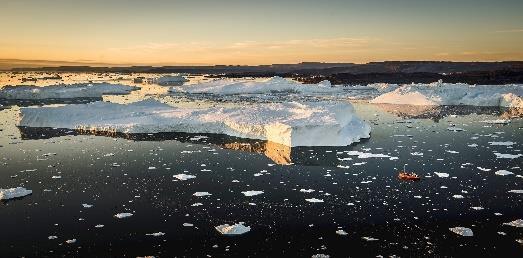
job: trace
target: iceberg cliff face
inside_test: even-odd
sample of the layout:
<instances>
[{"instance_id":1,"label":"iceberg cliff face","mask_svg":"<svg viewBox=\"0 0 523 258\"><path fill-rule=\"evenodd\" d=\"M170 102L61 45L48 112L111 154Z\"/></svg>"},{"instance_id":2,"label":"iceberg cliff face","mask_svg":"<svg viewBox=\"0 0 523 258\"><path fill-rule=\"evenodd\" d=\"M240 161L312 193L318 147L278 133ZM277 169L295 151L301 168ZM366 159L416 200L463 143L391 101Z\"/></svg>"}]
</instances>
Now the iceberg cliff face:
<instances>
[{"instance_id":1,"label":"iceberg cliff face","mask_svg":"<svg viewBox=\"0 0 523 258\"><path fill-rule=\"evenodd\" d=\"M154 100L147 100L126 105L102 102L96 102L88 104L70 105L59 107L21 108L18 125L28 127L42 127L63 128L130 133L147 133L172 132L226 134L232 136L246 138L266 140L288 146L344 146L370 136L370 126L355 115L353 107L350 103L319 102L313 103L273 103L249 105L240 107L182 108L173 107Z\"/></svg>"},{"instance_id":2,"label":"iceberg cliff face","mask_svg":"<svg viewBox=\"0 0 523 258\"><path fill-rule=\"evenodd\" d=\"M33 100L57 98L100 98L104 95L119 94L127 94L134 90L140 89L136 87L116 84L100 83L94 84L73 84L69 85L63 84L42 87L34 86L7 86L0 89L0 99L16 99Z\"/></svg>"},{"instance_id":3,"label":"iceberg cliff face","mask_svg":"<svg viewBox=\"0 0 523 258\"><path fill-rule=\"evenodd\" d=\"M375 103L400 104L421 105L460 105L483 106L495 106L523 108L523 85L479 85L457 84L451 84L438 82L429 84L418 84L404 85L394 90L379 96L370 102Z\"/></svg>"},{"instance_id":4,"label":"iceberg cliff face","mask_svg":"<svg viewBox=\"0 0 523 258\"><path fill-rule=\"evenodd\" d=\"M224 79L201 83L200 84L188 85L181 87L171 87L170 92L182 93L199 94L233 95L236 94L257 94L277 92L287 92L310 93L336 92L340 90L332 87L329 81L323 81L317 84L303 84L280 77L276 76L266 80L258 82L256 81L240 81L228 79Z\"/></svg>"}]
</instances>

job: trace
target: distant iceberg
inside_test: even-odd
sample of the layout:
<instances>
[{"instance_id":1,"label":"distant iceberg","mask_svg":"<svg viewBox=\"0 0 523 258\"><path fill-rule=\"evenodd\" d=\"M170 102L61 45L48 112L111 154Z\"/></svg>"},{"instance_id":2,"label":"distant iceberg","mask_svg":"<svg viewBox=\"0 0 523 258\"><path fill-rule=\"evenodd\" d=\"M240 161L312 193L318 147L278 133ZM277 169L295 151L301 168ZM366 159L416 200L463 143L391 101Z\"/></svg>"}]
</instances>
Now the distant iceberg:
<instances>
[{"instance_id":1,"label":"distant iceberg","mask_svg":"<svg viewBox=\"0 0 523 258\"><path fill-rule=\"evenodd\" d=\"M395 86L384 87L386 92L372 100L371 103L403 104L416 105L459 105L482 106L497 106L506 107L523 108L523 85L475 85L442 83L441 81L429 84L409 84L403 85L389 92L385 89L393 89Z\"/></svg>"},{"instance_id":2,"label":"distant iceberg","mask_svg":"<svg viewBox=\"0 0 523 258\"><path fill-rule=\"evenodd\" d=\"M161 77L152 79L152 82L162 86L167 86L180 85L188 81L184 76L180 75L167 75Z\"/></svg>"},{"instance_id":3,"label":"distant iceberg","mask_svg":"<svg viewBox=\"0 0 523 258\"><path fill-rule=\"evenodd\" d=\"M355 115L353 107L350 103L321 102L309 103L270 103L247 105L239 107L183 108L173 107L154 100L147 100L128 104L121 104L102 102L55 107L21 108L18 125L25 127L37 127L64 128L85 130L130 133L149 133L172 132L224 134L237 137L265 140L289 146L345 146L364 138L370 137L370 126Z\"/></svg>"},{"instance_id":4,"label":"distant iceberg","mask_svg":"<svg viewBox=\"0 0 523 258\"><path fill-rule=\"evenodd\" d=\"M104 95L125 94L129 94L131 91L139 89L138 87L129 86L117 84L99 83L94 84L84 83L79 84L61 84L43 87L33 86L6 86L0 89L0 99L38 100L43 99L50 99L55 98L59 99L72 98L100 98Z\"/></svg>"},{"instance_id":5,"label":"distant iceberg","mask_svg":"<svg viewBox=\"0 0 523 258\"><path fill-rule=\"evenodd\" d=\"M0 200L6 200L11 199L24 197L24 196L32 194L32 190L27 190L26 188L20 187L15 187L17 188L1 189L0 190Z\"/></svg>"},{"instance_id":6,"label":"distant iceberg","mask_svg":"<svg viewBox=\"0 0 523 258\"><path fill-rule=\"evenodd\" d=\"M325 80L317 84L303 84L277 76L263 81L241 81L230 79L222 79L196 84L177 87L173 87L168 91L176 93L203 94L231 95L238 94L252 94L275 93L327 93L340 91L340 89L331 86L330 82Z\"/></svg>"}]
</instances>

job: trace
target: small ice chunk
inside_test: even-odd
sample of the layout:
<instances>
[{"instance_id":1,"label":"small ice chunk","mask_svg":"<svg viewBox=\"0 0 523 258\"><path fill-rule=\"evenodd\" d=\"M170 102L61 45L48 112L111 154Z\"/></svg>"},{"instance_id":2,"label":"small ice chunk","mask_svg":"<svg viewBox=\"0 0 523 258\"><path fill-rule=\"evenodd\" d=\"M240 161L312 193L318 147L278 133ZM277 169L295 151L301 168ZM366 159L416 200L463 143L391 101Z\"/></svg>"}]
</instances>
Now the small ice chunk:
<instances>
[{"instance_id":1,"label":"small ice chunk","mask_svg":"<svg viewBox=\"0 0 523 258\"><path fill-rule=\"evenodd\" d=\"M380 240L372 237L368 237L366 236L361 238L366 241L377 241Z\"/></svg>"},{"instance_id":2,"label":"small ice chunk","mask_svg":"<svg viewBox=\"0 0 523 258\"><path fill-rule=\"evenodd\" d=\"M244 226L243 222L242 222L231 225L227 224L220 225L215 227L215 229L219 232L224 235L238 235L246 233L250 231L252 227L248 226Z\"/></svg>"},{"instance_id":3,"label":"small ice chunk","mask_svg":"<svg viewBox=\"0 0 523 258\"><path fill-rule=\"evenodd\" d=\"M105 226L102 224L98 224L94 226L96 227L94 228L102 228Z\"/></svg>"},{"instance_id":4,"label":"small ice chunk","mask_svg":"<svg viewBox=\"0 0 523 258\"><path fill-rule=\"evenodd\" d=\"M77 240L75 239L72 239L64 241L68 244L72 244L76 243Z\"/></svg>"},{"instance_id":5,"label":"small ice chunk","mask_svg":"<svg viewBox=\"0 0 523 258\"><path fill-rule=\"evenodd\" d=\"M89 208L93 207L93 205L87 204L85 204L85 203L81 205L85 208Z\"/></svg>"},{"instance_id":6,"label":"small ice chunk","mask_svg":"<svg viewBox=\"0 0 523 258\"><path fill-rule=\"evenodd\" d=\"M157 232L155 233L150 233L145 235L150 236L159 237L165 235L165 233L161 232Z\"/></svg>"},{"instance_id":7,"label":"small ice chunk","mask_svg":"<svg viewBox=\"0 0 523 258\"><path fill-rule=\"evenodd\" d=\"M523 154L506 154L498 153L494 153L496 156L496 158L501 159L501 158L508 159L515 159L520 157L523 156Z\"/></svg>"},{"instance_id":8,"label":"small ice chunk","mask_svg":"<svg viewBox=\"0 0 523 258\"><path fill-rule=\"evenodd\" d=\"M248 191L243 191L242 194L244 194L246 196L254 196L259 195L264 193L264 191L257 191L252 190Z\"/></svg>"},{"instance_id":9,"label":"small ice chunk","mask_svg":"<svg viewBox=\"0 0 523 258\"><path fill-rule=\"evenodd\" d=\"M434 175L435 173L438 177L442 178L446 178L449 177L449 174L447 173L434 172Z\"/></svg>"},{"instance_id":10,"label":"small ice chunk","mask_svg":"<svg viewBox=\"0 0 523 258\"><path fill-rule=\"evenodd\" d=\"M183 173L181 174L174 175L172 176L178 179L178 180L183 181L190 179L193 179L197 177L193 175L183 174Z\"/></svg>"},{"instance_id":11,"label":"small ice chunk","mask_svg":"<svg viewBox=\"0 0 523 258\"><path fill-rule=\"evenodd\" d=\"M194 225L190 223L183 223L183 226L186 227L193 227Z\"/></svg>"},{"instance_id":12,"label":"small ice chunk","mask_svg":"<svg viewBox=\"0 0 523 258\"><path fill-rule=\"evenodd\" d=\"M116 218L120 219L129 217L135 215L131 213L119 213L113 216L117 217Z\"/></svg>"},{"instance_id":13,"label":"small ice chunk","mask_svg":"<svg viewBox=\"0 0 523 258\"><path fill-rule=\"evenodd\" d=\"M456 234L463 236L469 237L473 236L473 232L470 228L464 227L452 227L454 228L449 228L450 231Z\"/></svg>"},{"instance_id":14,"label":"small ice chunk","mask_svg":"<svg viewBox=\"0 0 523 258\"><path fill-rule=\"evenodd\" d=\"M512 175L513 173L509 171L505 170L499 170L494 173L497 175L504 176L508 175Z\"/></svg>"},{"instance_id":15,"label":"small ice chunk","mask_svg":"<svg viewBox=\"0 0 523 258\"><path fill-rule=\"evenodd\" d=\"M523 227L523 219L518 219L507 223L503 223L503 225L505 225L515 227Z\"/></svg>"},{"instance_id":16,"label":"small ice chunk","mask_svg":"<svg viewBox=\"0 0 523 258\"><path fill-rule=\"evenodd\" d=\"M523 190L509 190L511 191L507 191L510 193L523 194Z\"/></svg>"},{"instance_id":17,"label":"small ice chunk","mask_svg":"<svg viewBox=\"0 0 523 258\"><path fill-rule=\"evenodd\" d=\"M300 192L307 193L311 193L315 191L314 189L300 189Z\"/></svg>"},{"instance_id":18,"label":"small ice chunk","mask_svg":"<svg viewBox=\"0 0 523 258\"><path fill-rule=\"evenodd\" d=\"M208 192L196 192L192 195L198 197L208 196L213 195Z\"/></svg>"},{"instance_id":19,"label":"small ice chunk","mask_svg":"<svg viewBox=\"0 0 523 258\"><path fill-rule=\"evenodd\" d=\"M323 199L311 198L309 199L304 199L308 202L315 203L322 203L324 202Z\"/></svg>"},{"instance_id":20,"label":"small ice chunk","mask_svg":"<svg viewBox=\"0 0 523 258\"><path fill-rule=\"evenodd\" d=\"M19 198L32 194L32 190L27 190L26 188L20 187L15 187L17 188L1 189L0 190L0 200L6 200L15 198Z\"/></svg>"},{"instance_id":21,"label":"small ice chunk","mask_svg":"<svg viewBox=\"0 0 523 258\"><path fill-rule=\"evenodd\" d=\"M348 233L342 229L340 229L336 231L336 234L344 236L349 234Z\"/></svg>"},{"instance_id":22,"label":"small ice chunk","mask_svg":"<svg viewBox=\"0 0 523 258\"><path fill-rule=\"evenodd\" d=\"M490 142L488 143L492 146L510 146L515 144L515 142L508 141L506 142Z\"/></svg>"},{"instance_id":23,"label":"small ice chunk","mask_svg":"<svg viewBox=\"0 0 523 258\"><path fill-rule=\"evenodd\" d=\"M460 195L456 194L458 195L454 195L451 197L458 199L462 199L465 197L462 195Z\"/></svg>"},{"instance_id":24,"label":"small ice chunk","mask_svg":"<svg viewBox=\"0 0 523 258\"><path fill-rule=\"evenodd\" d=\"M50 240L57 239L58 237L53 235L52 236L48 236L49 241Z\"/></svg>"}]
</instances>

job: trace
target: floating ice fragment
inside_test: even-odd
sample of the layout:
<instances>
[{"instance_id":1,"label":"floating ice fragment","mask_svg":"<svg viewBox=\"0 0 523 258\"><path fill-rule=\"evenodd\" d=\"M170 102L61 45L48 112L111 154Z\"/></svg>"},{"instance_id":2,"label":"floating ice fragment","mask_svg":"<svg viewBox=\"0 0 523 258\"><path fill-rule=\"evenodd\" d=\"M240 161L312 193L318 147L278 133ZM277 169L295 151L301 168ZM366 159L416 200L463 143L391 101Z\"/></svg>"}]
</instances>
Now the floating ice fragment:
<instances>
[{"instance_id":1,"label":"floating ice fragment","mask_svg":"<svg viewBox=\"0 0 523 258\"><path fill-rule=\"evenodd\" d=\"M219 232L224 235L238 235L246 233L250 231L251 227L249 226L244 226L242 221L239 223L231 225L227 224L220 225L215 227L215 229Z\"/></svg>"},{"instance_id":2,"label":"floating ice fragment","mask_svg":"<svg viewBox=\"0 0 523 258\"><path fill-rule=\"evenodd\" d=\"M68 244L72 244L76 243L77 240L75 239L72 239L64 241Z\"/></svg>"},{"instance_id":3,"label":"floating ice fragment","mask_svg":"<svg viewBox=\"0 0 523 258\"><path fill-rule=\"evenodd\" d=\"M15 198L19 198L32 194L32 190L27 190L26 188L20 187L15 187L17 188L1 189L0 190L0 200L6 200Z\"/></svg>"},{"instance_id":4,"label":"floating ice fragment","mask_svg":"<svg viewBox=\"0 0 523 258\"><path fill-rule=\"evenodd\" d=\"M465 197L462 195L453 195L452 197L456 199L462 199Z\"/></svg>"},{"instance_id":5,"label":"floating ice fragment","mask_svg":"<svg viewBox=\"0 0 523 258\"><path fill-rule=\"evenodd\" d=\"M505 170L499 170L494 173L497 175L504 176L508 175L512 175L513 173L509 171Z\"/></svg>"},{"instance_id":6,"label":"floating ice fragment","mask_svg":"<svg viewBox=\"0 0 523 258\"><path fill-rule=\"evenodd\" d=\"M510 193L523 194L523 190L509 190L511 191L507 191Z\"/></svg>"},{"instance_id":7,"label":"floating ice fragment","mask_svg":"<svg viewBox=\"0 0 523 258\"><path fill-rule=\"evenodd\" d=\"M81 205L85 208L89 208L93 207L93 205L87 204L85 204L85 203Z\"/></svg>"},{"instance_id":8,"label":"floating ice fragment","mask_svg":"<svg viewBox=\"0 0 523 258\"><path fill-rule=\"evenodd\" d=\"M208 192L196 192L192 195L194 196L201 197L206 196L208 196L213 195Z\"/></svg>"},{"instance_id":9,"label":"floating ice fragment","mask_svg":"<svg viewBox=\"0 0 523 258\"><path fill-rule=\"evenodd\" d=\"M492 146L510 146L516 144L515 142L508 141L506 142L490 142L488 143Z\"/></svg>"},{"instance_id":10,"label":"floating ice fragment","mask_svg":"<svg viewBox=\"0 0 523 258\"><path fill-rule=\"evenodd\" d=\"M158 232L154 233L150 233L145 235L157 237L165 235L165 233L161 232Z\"/></svg>"},{"instance_id":11,"label":"floating ice fragment","mask_svg":"<svg viewBox=\"0 0 523 258\"><path fill-rule=\"evenodd\" d=\"M126 218L134 215L131 213L119 213L115 215L114 216L119 219Z\"/></svg>"},{"instance_id":12,"label":"floating ice fragment","mask_svg":"<svg viewBox=\"0 0 523 258\"><path fill-rule=\"evenodd\" d=\"M377 241L380 240L372 237L368 237L366 236L361 238L366 241Z\"/></svg>"},{"instance_id":13,"label":"floating ice fragment","mask_svg":"<svg viewBox=\"0 0 523 258\"><path fill-rule=\"evenodd\" d=\"M435 173L438 177L442 178L446 178L449 177L449 174L447 173L434 172L434 175Z\"/></svg>"},{"instance_id":14,"label":"floating ice fragment","mask_svg":"<svg viewBox=\"0 0 523 258\"><path fill-rule=\"evenodd\" d=\"M340 229L336 231L336 234L344 236L349 234L348 233L342 229Z\"/></svg>"},{"instance_id":15,"label":"floating ice fragment","mask_svg":"<svg viewBox=\"0 0 523 258\"><path fill-rule=\"evenodd\" d=\"M454 233L462 236L471 237L473 236L473 232L470 228L464 227L452 227L454 228L449 228L450 231Z\"/></svg>"},{"instance_id":16,"label":"floating ice fragment","mask_svg":"<svg viewBox=\"0 0 523 258\"><path fill-rule=\"evenodd\" d=\"M264 191L256 191L253 190L249 191L243 191L242 194L244 194L246 196L254 196L259 195L264 193Z\"/></svg>"},{"instance_id":17,"label":"floating ice fragment","mask_svg":"<svg viewBox=\"0 0 523 258\"><path fill-rule=\"evenodd\" d=\"M476 210L483 210L484 208L480 206L473 206L475 207L471 207L471 209Z\"/></svg>"},{"instance_id":18,"label":"floating ice fragment","mask_svg":"<svg viewBox=\"0 0 523 258\"><path fill-rule=\"evenodd\" d=\"M309 198L311 199L304 199L308 202L315 203L321 203L325 202L321 199L313 198Z\"/></svg>"},{"instance_id":19,"label":"floating ice fragment","mask_svg":"<svg viewBox=\"0 0 523 258\"><path fill-rule=\"evenodd\" d=\"M96 227L94 228L102 228L105 226L102 224L98 224L94 226Z\"/></svg>"},{"instance_id":20,"label":"floating ice fragment","mask_svg":"<svg viewBox=\"0 0 523 258\"><path fill-rule=\"evenodd\" d=\"M311 193L315 191L314 189L300 189L300 192L307 193Z\"/></svg>"},{"instance_id":21,"label":"floating ice fragment","mask_svg":"<svg viewBox=\"0 0 523 258\"><path fill-rule=\"evenodd\" d=\"M496 153L495 151L496 158L500 158L513 159L518 158L522 156L523 156L523 154L508 154Z\"/></svg>"},{"instance_id":22,"label":"floating ice fragment","mask_svg":"<svg viewBox=\"0 0 523 258\"><path fill-rule=\"evenodd\" d=\"M523 227L523 221L522 219L518 219L507 223L503 223L503 225L505 225L515 227Z\"/></svg>"},{"instance_id":23,"label":"floating ice fragment","mask_svg":"<svg viewBox=\"0 0 523 258\"><path fill-rule=\"evenodd\" d=\"M182 225L185 227L193 227L194 225L190 223L183 223Z\"/></svg>"},{"instance_id":24,"label":"floating ice fragment","mask_svg":"<svg viewBox=\"0 0 523 258\"><path fill-rule=\"evenodd\" d=\"M52 236L48 236L49 241L50 240L57 239L58 237L53 235Z\"/></svg>"},{"instance_id":25,"label":"floating ice fragment","mask_svg":"<svg viewBox=\"0 0 523 258\"><path fill-rule=\"evenodd\" d=\"M183 174L183 173L181 174L174 175L172 176L178 179L178 180L183 181L190 179L193 179L197 177L193 175Z\"/></svg>"}]
</instances>

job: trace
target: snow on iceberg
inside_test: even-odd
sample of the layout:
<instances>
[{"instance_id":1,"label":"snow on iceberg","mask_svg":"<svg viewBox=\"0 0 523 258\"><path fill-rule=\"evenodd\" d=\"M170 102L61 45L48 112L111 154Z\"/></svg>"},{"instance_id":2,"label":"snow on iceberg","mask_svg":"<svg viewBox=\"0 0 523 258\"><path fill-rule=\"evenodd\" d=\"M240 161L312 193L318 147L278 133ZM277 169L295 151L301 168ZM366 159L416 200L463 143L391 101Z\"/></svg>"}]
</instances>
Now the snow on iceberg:
<instances>
[{"instance_id":1,"label":"snow on iceberg","mask_svg":"<svg viewBox=\"0 0 523 258\"><path fill-rule=\"evenodd\" d=\"M1 189L0 190L0 200L6 200L10 199L19 198L32 194L32 190L27 190L26 188L20 187L15 187L17 188Z\"/></svg>"},{"instance_id":2,"label":"snow on iceberg","mask_svg":"<svg viewBox=\"0 0 523 258\"><path fill-rule=\"evenodd\" d=\"M6 86L0 89L0 99L24 99L29 100L52 99L77 98L100 98L104 95L128 94L132 91L140 89L136 87L117 84L99 83L93 84L81 83L79 84L61 84L43 87L33 86Z\"/></svg>"},{"instance_id":3,"label":"snow on iceberg","mask_svg":"<svg viewBox=\"0 0 523 258\"><path fill-rule=\"evenodd\" d=\"M479 85L457 84L443 83L441 81L429 84L406 84L392 91L382 94L371 101L371 103L405 104L414 105L460 105L483 106L495 106L523 108L523 85L516 84L512 85Z\"/></svg>"},{"instance_id":4,"label":"snow on iceberg","mask_svg":"<svg viewBox=\"0 0 523 258\"><path fill-rule=\"evenodd\" d=\"M25 127L39 127L62 128L96 131L103 131L129 133L148 133L171 132L225 134L237 137L265 140L289 146L345 146L364 138L370 137L370 126L355 115L353 107L350 103L318 102L305 104L293 102L287 103L268 103L235 107L187 108L173 107L154 100L147 100L128 104L121 104L102 102L55 107L21 108L18 125Z\"/></svg>"},{"instance_id":5,"label":"snow on iceberg","mask_svg":"<svg viewBox=\"0 0 523 258\"><path fill-rule=\"evenodd\" d=\"M250 231L251 227L249 226L244 226L242 221L239 223L231 225L227 224L216 226L215 229L219 232L224 235L238 235L246 233Z\"/></svg>"},{"instance_id":6,"label":"snow on iceberg","mask_svg":"<svg viewBox=\"0 0 523 258\"><path fill-rule=\"evenodd\" d=\"M329 81L323 81L317 84L303 84L280 77L276 76L263 81L241 81L229 79L221 79L192 85L188 85L181 87L173 87L168 91L178 93L203 94L201 93L210 94L228 95L241 94L251 94L274 93L281 92L304 93L317 93L334 92L339 91L339 89L332 87Z\"/></svg>"}]
</instances>

